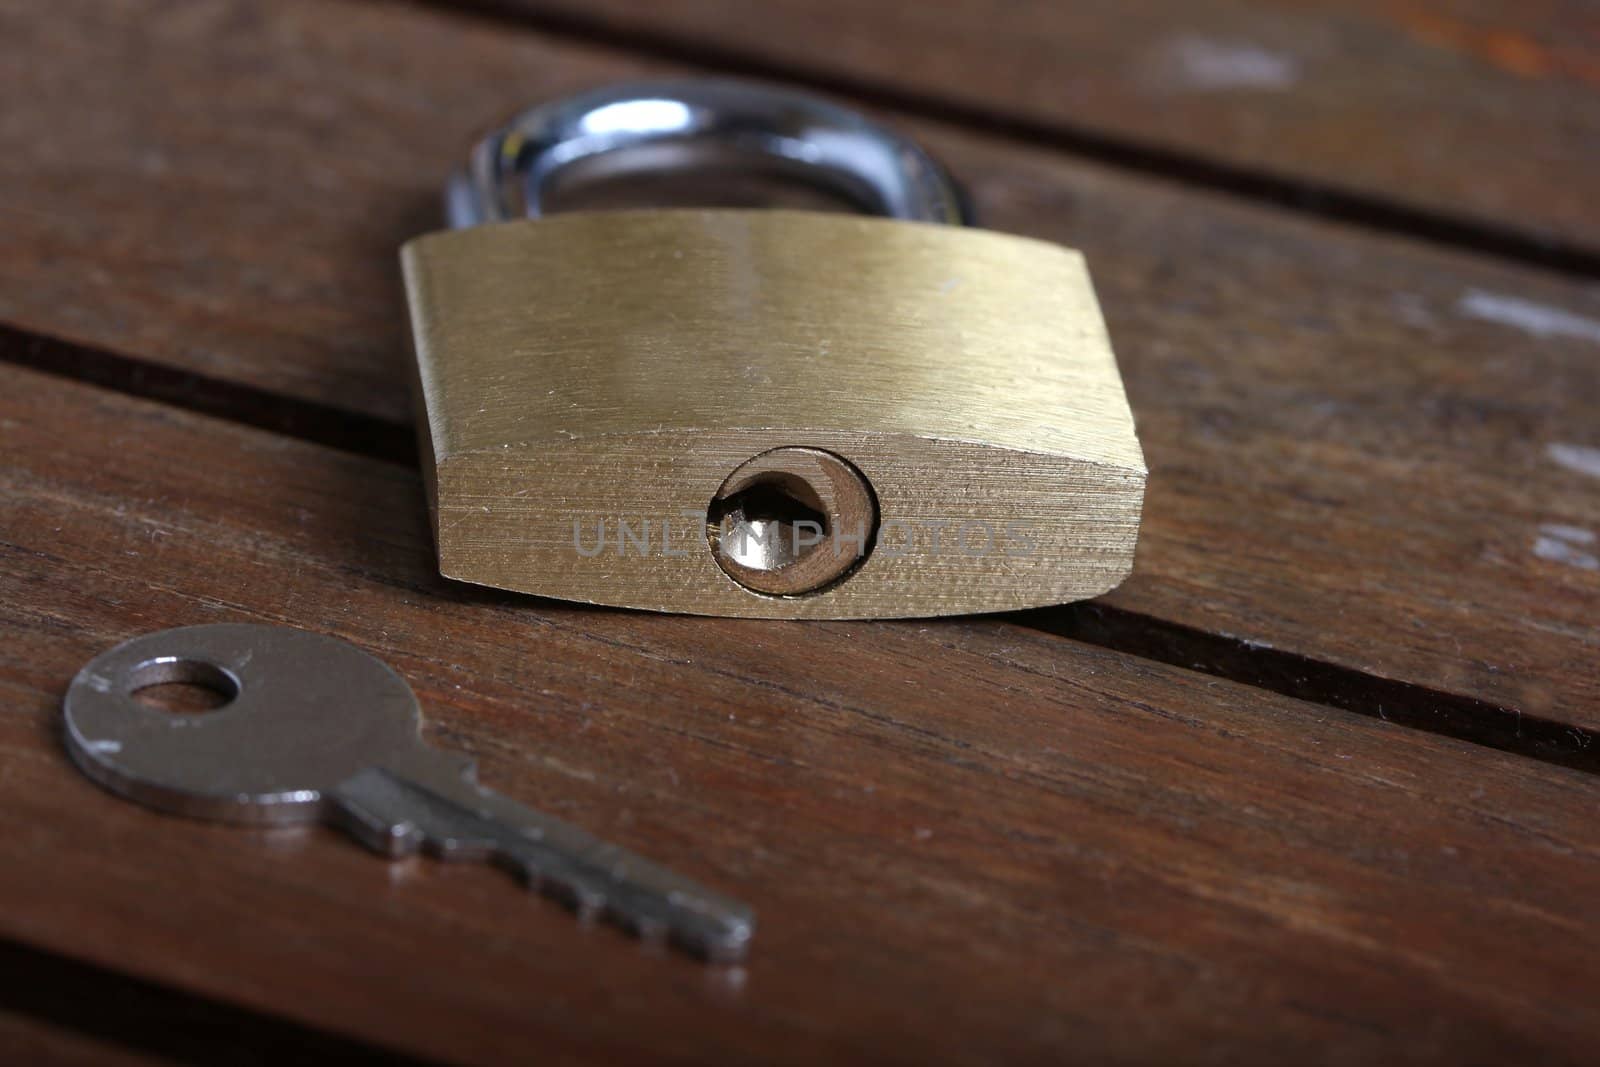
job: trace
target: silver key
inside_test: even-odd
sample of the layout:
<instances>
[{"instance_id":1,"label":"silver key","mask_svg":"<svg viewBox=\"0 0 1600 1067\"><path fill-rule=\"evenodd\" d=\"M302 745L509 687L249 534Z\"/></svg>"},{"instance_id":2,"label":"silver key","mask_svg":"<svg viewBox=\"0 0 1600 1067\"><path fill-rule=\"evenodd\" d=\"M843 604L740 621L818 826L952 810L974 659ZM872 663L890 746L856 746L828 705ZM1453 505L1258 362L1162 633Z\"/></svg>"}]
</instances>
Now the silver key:
<instances>
[{"instance_id":1,"label":"silver key","mask_svg":"<svg viewBox=\"0 0 1600 1067\"><path fill-rule=\"evenodd\" d=\"M407 683L386 664L346 642L300 630L265 625L219 624L174 629L134 638L92 660L73 680L65 701L66 739L73 759L91 779L123 796L165 811L256 825L324 821L340 826L373 849L394 858L422 849L433 856L493 861L586 916L604 916L646 939L665 940L716 962L741 959L754 932L751 909L554 818L534 811L476 784L472 759L429 747L420 739L420 708ZM141 687L172 682L196 683L232 695L227 705L204 715L171 714L132 698Z\"/></svg>"}]
</instances>

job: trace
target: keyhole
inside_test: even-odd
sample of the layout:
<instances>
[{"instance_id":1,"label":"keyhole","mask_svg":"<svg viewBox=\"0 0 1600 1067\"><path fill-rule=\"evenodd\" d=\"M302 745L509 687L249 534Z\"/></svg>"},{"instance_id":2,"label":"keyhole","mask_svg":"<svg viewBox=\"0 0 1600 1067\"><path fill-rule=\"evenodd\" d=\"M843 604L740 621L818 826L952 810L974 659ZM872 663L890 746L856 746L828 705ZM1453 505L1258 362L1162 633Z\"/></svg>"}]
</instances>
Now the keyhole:
<instances>
[{"instance_id":1,"label":"keyhole","mask_svg":"<svg viewBox=\"0 0 1600 1067\"><path fill-rule=\"evenodd\" d=\"M727 558L744 567L764 572L777 570L797 562L826 542L831 531L828 516L820 509L821 502L805 483L792 477L775 476L769 481L759 482L728 497L714 502L709 518L718 528L719 541Z\"/></svg>"},{"instance_id":2,"label":"keyhole","mask_svg":"<svg viewBox=\"0 0 1600 1067\"><path fill-rule=\"evenodd\" d=\"M867 557L875 541L878 521L876 498L862 473L841 457L822 450L802 447L784 447L765 452L740 465L725 481L707 509L707 536L715 561L728 576L753 593L774 596L798 596L818 592L848 577Z\"/></svg>"},{"instance_id":3,"label":"keyhole","mask_svg":"<svg viewBox=\"0 0 1600 1067\"><path fill-rule=\"evenodd\" d=\"M216 710L232 702L240 691L239 683L230 672L212 663L195 659L176 657L162 657L141 663L130 673L128 691L134 700L147 707L179 714L198 714Z\"/></svg>"}]
</instances>

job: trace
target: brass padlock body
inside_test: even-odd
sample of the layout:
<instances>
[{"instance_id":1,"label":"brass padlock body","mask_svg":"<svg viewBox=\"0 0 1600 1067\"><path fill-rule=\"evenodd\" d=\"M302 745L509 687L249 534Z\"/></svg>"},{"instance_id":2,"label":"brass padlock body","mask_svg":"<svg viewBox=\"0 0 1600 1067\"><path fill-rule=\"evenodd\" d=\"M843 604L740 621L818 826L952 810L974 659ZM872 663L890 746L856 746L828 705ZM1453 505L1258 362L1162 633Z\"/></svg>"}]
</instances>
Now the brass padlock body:
<instances>
[{"instance_id":1,"label":"brass padlock body","mask_svg":"<svg viewBox=\"0 0 1600 1067\"><path fill-rule=\"evenodd\" d=\"M1125 394L1083 259L1077 252L1044 242L974 229L825 213L764 210L660 210L562 215L435 233L411 241L402 253L414 341L424 464L441 572L459 580L575 601L675 612L773 618L910 617L1008 610L1080 600L1112 589L1131 571L1146 474ZM785 448L821 450L844 461L866 480L877 509L864 556L840 580L805 595L769 595L746 588L716 562L707 515L729 474L763 453ZM836 528L823 536L849 541L857 531Z\"/></svg>"}]
</instances>

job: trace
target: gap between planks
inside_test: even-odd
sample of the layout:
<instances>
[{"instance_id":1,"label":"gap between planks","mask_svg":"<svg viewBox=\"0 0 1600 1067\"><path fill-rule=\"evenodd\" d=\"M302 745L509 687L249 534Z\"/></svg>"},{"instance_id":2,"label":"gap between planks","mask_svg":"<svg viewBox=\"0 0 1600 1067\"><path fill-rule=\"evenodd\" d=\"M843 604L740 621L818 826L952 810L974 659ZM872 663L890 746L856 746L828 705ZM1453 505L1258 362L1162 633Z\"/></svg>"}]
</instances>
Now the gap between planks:
<instances>
[{"instance_id":1,"label":"gap between planks","mask_svg":"<svg viewBox=\"0 0 1600 1067\"><path fill-rule=\"evenodd\" d=\"M1591 774L1600 774L1600 746L1593 732L1560 721L1524 714L1520 709L1373 674L1108 605L1091 601L1001 616L1016 625L1066 637L1119 653L1174 666L1428 733ZM0 361L380 461L414 468L419 460L412 426L184 371L102 349L49 338L0 323Z\"/></svg>"},{"instance_id":2,"label":"gap between planks","mask_svg":"<svg viewBox=\"0 0 1600 1067\"><path fill-rule=\"evenodd\" d=\"M816 70L802 64L750 57L733 48L698 41L668 32L621 27L602 19L565 11L534 12L500 0L387 0L626 54L699 68L711 74L788 83L875 107L1037 148L1045 148L1115 168L1294 212L1368 231L1397 236L1580 279L1600 278L1600 252L1569 243L1544 240L1507 227L1488 226L1444 211L1431 211L1338 187L1258 171L1072 125L1026 119L969 102L882 84L870 78Z\"/></svg>"},{"instance_id":3,"label":"gap between planks","mask_svg":"<svg viewBox=\"0 0 1600 1067\"><path fill-rule=\"evenodd\" d=\"M0 1000L8 1011L100 1045L93 1058L98 1059L108 1045L157 1060L186 1063L226 1062L236 1065L312 1062L409 1065L435 1062L391 1050L163 984L140 979L12 941L0 940Z\"/></svg>"}]
</instances>

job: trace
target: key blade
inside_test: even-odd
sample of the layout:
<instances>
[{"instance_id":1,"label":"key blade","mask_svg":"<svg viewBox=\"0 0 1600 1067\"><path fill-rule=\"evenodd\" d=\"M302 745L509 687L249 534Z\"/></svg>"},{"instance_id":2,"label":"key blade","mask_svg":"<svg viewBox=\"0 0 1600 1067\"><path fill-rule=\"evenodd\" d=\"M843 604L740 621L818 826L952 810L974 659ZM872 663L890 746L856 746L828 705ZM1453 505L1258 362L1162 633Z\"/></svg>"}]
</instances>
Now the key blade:
<instances>
[{"instance_id":1,"label":"key blade","mask_svg":"<svg viewBox=\"0 0 1600 1067\"><path fill-rule=\"evenodd\" d=\"M743 960L754 931L754 914L747 906L554 817L530 809L476 783L470 759L429 749L356 774L329 794L331 819L372 849L393 856L421 850L441 858L486 860L513 872L531 887L563 901L583 916L603 917L650 941L664 940L716 963Z\"/></svg>"}]
</instances>

